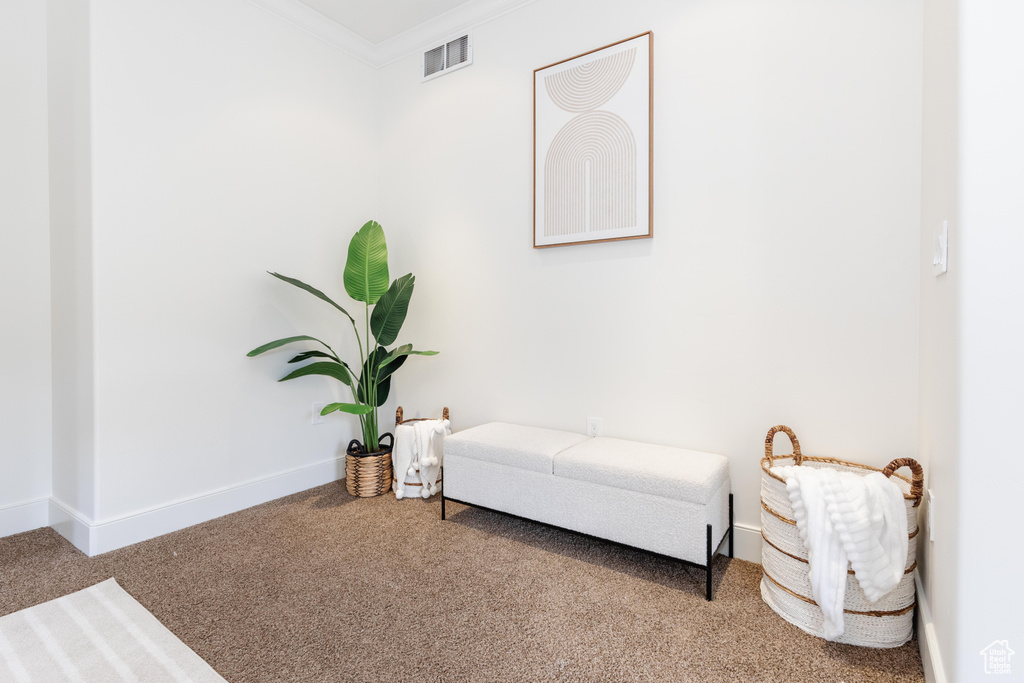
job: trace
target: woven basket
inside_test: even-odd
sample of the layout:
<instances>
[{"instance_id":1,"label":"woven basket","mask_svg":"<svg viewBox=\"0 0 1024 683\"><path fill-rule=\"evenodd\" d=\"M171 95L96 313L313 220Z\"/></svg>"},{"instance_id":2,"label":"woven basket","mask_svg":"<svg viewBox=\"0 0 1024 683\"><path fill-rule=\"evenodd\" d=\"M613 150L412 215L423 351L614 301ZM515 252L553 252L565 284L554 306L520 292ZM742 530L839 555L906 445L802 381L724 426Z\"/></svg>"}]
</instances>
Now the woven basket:
<instances>
[{"instance_id":1,"label":"woven basket","mask_svg":"<svg viewBox=\"0 0 1024 683\"><path fill-rule=\"evenodd\" d=\"M386 446L382 444L377 445L381 450L371 453L360 453L358 440L350 441L346 454L346 489L350 495L361 497L373 497L381 495L390 490L392 481L392 462L391 453L393 446L393 434L387 433L380 437L381 442L386 437L391 437L392 443Z\"/></svg>"},{"instance_id":2,"label":"woven basket","mask_svg":"<svg viewBox=\"0 0 1024 683\"><path fill-rule=\"evenodd\" d=\"M423 485L418 475L411 475L403 473L404 478L403 486L409 490L417 492L415 495L409 495L408 499L418 498L422 498L418 492L422 490ZM433 418L416 418L404 419L404 411L401 405L396 408L396 427L401 424L409 423L431 419ZM399 472L393 472L392 477L392 487L397 490ZM448 407L444 407L442 413L442 420L450 420L450 415ZM441 483L441 476L439 473L438 483ZM394 464L392 459L392 469Z\"/></svg>"},{"instance_id":3,"label":"woven basket","mask_svg":"<svg viewBox=\"0 0 1024 683\"><path fill-rule=\"evenodd\" d=\"M868 602L852 570L848 570L844 615L844 632L836 641L842 643L879 648L898 647L912 638L914 610L916 602L914 577L918 531L917 514L923 491L923 470L915 460L907 458L894 460L883 469L830 458L803 456L795 432L781 424L769 430L765 442L765 456L761 462L761 523L763 540L761 593L764 600L776 613L808 633L821 637L823 626L823 613L812 598L806 549L797 528L785 481L769 471L773 465L793 465L833 469L864 475L879 471L894 480L903 492L907 507L909 542L904 578L892 591L874 603ZM793 447L793 454L779 457L773 454L774 436L780 431L788 435ZM903 466L912 471L912 480L894 473Z\"/></svg>"}]
</instances>

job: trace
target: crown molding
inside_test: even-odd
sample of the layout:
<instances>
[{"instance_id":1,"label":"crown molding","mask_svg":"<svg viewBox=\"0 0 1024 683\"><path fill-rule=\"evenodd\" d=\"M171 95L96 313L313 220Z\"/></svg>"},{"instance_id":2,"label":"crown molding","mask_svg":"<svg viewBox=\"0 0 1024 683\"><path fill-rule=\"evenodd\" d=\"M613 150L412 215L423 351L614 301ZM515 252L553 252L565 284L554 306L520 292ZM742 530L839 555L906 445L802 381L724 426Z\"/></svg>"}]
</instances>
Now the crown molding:
<instances>
[{"instance_id":1,"label":"crown molding","mask_svg":"<svg viewBox=\"0 0 1024 683\"><path fill-rule=\"evenodd\" d=\"M533 3L538 0L469 0L451 10L388 39L374 44L298 0L247 0L252 4L272 14L295 27L337 48L359 61L374 68L379 68L416 53L426 47L481 25Z\"/></svg>"},{"instance_id":2,"label":"crown molding","mask_svg":"<svg viewBox=\"0 0 1024 683\"><path fill-rule=\"evenodd\" d=\"M247 0L252 4L264 10L304 32L325 42L343 51L357 60L375 68L379 66L375 57L375 45L298 0Z\"/></svg>"}]
</instances>

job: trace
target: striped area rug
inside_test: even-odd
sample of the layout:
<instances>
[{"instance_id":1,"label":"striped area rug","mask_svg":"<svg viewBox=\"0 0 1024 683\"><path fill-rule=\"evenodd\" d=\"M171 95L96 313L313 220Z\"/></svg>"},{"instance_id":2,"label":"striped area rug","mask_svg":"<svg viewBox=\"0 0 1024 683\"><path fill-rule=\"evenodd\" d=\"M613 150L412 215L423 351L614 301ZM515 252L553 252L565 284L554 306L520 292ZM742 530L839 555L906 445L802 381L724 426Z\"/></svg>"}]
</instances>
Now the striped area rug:
<instances>
[{"instance_id":1,"label":"striped area rug","mask_svg":"<svg viewBox=\"0 0 1024 683\"><path fill-rule=\"evenodd\" d=\"M159 682L224 682L223 678L165 627L111 578L84 590L0 618L0 681L24 683L57 682L115 682L120 681Z\"/></svg>"}]
</instances>

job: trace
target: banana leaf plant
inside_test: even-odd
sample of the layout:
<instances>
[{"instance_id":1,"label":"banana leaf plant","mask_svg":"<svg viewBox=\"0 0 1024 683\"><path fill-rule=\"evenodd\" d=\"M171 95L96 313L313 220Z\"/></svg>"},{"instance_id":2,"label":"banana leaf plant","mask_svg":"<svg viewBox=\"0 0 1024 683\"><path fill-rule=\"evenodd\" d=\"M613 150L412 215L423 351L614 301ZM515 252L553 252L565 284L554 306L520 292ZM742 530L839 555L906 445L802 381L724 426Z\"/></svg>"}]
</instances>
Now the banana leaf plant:
<instances>
[{"instance_id":1,"label":"banana leaf plant","mask_svg":"<svg viewBox=\"0 0 1024 683\"><path fill-rule=\"evenodd\" d=\"M415 280L411 273L389 282L388 255L383 227L375 221L369 221L360 228L350 242L343 280L346 291L351 298L365 304L364 331L362 337L352 314L321 291L299 280L276 273L270 274L321 299L342 313L350 322L358 344L360 359L358 373L327 344L318 338L306 335L293 336L275 340L254 349L247 354L250 358L293 343L312 343L323 347L300 352L287 362L291 364L313 361L290 372L278 381L284 381L311 375L322 375L336 379L350 388L354 401L330 403L322 409L322 416L337 411L357 415L361 425L363 452L377 451L380 442L377 410L388 398L393 373L402 366L410 355L436 355L437 351L417 351L409 344L386 348L396 341L406 318Z\"/></svg>"}]
</instances>

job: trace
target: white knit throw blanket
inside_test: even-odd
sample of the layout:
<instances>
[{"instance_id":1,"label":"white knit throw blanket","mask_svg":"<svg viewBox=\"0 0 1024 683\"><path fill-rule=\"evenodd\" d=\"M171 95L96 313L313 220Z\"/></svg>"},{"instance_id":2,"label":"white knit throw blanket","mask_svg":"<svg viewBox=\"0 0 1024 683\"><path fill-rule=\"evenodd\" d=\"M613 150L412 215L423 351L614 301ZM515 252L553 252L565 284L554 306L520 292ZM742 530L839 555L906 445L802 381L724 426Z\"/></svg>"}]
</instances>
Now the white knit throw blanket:
<instances>
[{"instance_id":1,"label":"white knit throw blanket","mask_svg":"<svg viewBox=\"0 0 1024 683\"><path fill-rule=\"evenodd\" d=\"M866 599L875 602L893 589L902 580L908 551L907 515L902 492L897 484L878 471L864 476L832 469L800 466L776 466L770 470L784 479L795 515L799 533L808 551L812 593L824 616L823 638L834 640L844 633L844 609L848 565L852 568Z\"/></svg>"},{"instance_id":2,"label":"white knit throw blanket","mask_svg":"<svg viewBox=\"0 0 1024 683\"><path fill-rule=\"evenodd\" d=\"M425 498L437 493L441 488L438 482L443 456L443 446L444 436L450 432L449 422L445 420L418 420L396 425L394 447L392 453L392 460L395 471L395 498L402 499L408 492L405 485L409 478L418 476L423 488L417 486L412 492Z\"/></svg>"}]
</instances>

